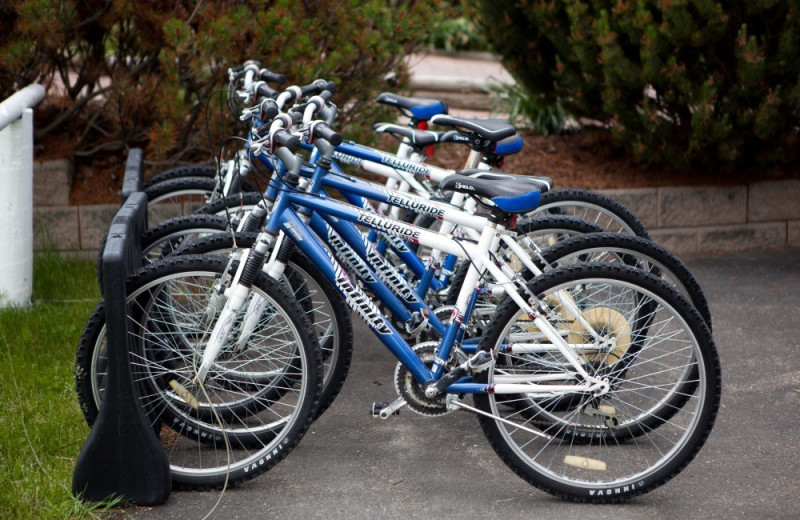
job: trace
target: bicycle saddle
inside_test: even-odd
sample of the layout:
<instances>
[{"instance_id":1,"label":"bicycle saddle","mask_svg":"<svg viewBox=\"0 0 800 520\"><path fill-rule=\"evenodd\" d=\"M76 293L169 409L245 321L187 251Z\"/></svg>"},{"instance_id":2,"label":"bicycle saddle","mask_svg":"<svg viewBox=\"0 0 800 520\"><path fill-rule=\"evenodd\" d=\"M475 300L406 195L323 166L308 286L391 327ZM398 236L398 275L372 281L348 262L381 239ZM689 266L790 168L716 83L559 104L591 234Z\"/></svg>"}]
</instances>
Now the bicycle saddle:
<instances>
[{"instance_id":1,"label":"bicycle saddle","mask_svg":"<svg viewBox=\"0 0 800 520\"><path fill-rule=\"evenodd\" d=\"M483 140L496 142L512 136L516 134L516 128L506 120L502 119L472 119L462 118L446 115L437 115L431 118L431 122L440 126L448 126L454 128L463 134L470 136L476 136Z\"/></svg>"},{"instance_id":2,"label":"bicycle saddle","mask_svg":"<svg viewBox=\"0 0 800 520\"><path fill-rule=\"evenodd\" d=\"M389 123L378 123L372 126L376 132L388 133L394 136L398 136L403 138L407 138L411 143L417 147L424 147L439 142L440 134L436 132L421 130Z\"/></svg>"},{"instance_id":3,"label":"bicycle saddle","mask_svg":"<svg viewBox=\"0 0 800 520\"><path fill-rule=\"evenodd\" d=\"M400 96L389 92L384 92L377 96L376 102L407 111L415 120L426 121L438 114L447 114L448 110L447 104L438 99L428 98L417 98Z\"/></svg>"},{"instance_id":4,"label":"bicycle saddle","mask_svg":"<svg viewBox=\"0 0 800 520\"><path fill-rule=\"evenodd\" d=\"M464 169L457 173L475 179L482 179L494 181L510 180L519 183L523 183L537 187L541 193L545 193L553 188L554 182L551 178L542 176L527 176L517 175L500 172L488 171L484 169L473 168L475 169Z\"/></svg>"},{"instance_id":5,"label":"bicycle saddle","mask_svg":"<svg viewBox=\"0 0 800 520\"><path fill-rule=\"evenodd\" d=\"M497 208L506 213L522 213L535 209L540 203L541 193L538 187L528 182L521 182L525 177L506 174L503 179L474 178L461 175L453 175L446 178L439 185L442 190L450 190L489 199Z\"/></svg>"}]
</instances>

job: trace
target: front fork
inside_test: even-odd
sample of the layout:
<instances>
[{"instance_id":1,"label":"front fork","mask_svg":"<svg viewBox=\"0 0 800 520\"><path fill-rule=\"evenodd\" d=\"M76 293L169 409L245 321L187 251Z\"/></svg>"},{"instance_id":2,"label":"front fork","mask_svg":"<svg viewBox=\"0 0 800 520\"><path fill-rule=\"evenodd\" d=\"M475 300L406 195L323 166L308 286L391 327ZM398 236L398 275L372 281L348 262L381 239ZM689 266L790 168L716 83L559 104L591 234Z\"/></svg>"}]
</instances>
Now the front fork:
<instances>
[{"instance_id":1,"label":"front fork","mask_svg":"<svg viewBox=\"0 0 800 520\"><path fill-rule=\"evenodd\" d=\"M196 384L202 384L221 350L227 341L236 318L250 294L252 285L264 265L267 253L272 249L276 241L276 236L262 231L259 235L255 245L245 259L240 263L230 287L224 293L226 300L209 337L195 380ZM265 300L260 305L262 312ZM259 312L256 317L261 317Z\"/></svg>"}]
</instances>

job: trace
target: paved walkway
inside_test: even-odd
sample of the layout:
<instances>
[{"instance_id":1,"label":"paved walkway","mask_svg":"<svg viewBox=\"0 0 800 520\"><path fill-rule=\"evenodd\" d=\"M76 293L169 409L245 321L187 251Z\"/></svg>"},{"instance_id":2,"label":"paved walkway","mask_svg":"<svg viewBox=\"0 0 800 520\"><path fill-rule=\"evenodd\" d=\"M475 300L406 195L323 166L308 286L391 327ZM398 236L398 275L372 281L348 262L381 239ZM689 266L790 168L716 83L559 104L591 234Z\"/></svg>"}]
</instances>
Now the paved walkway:
<instances>
[{"instance_id":1,"label":"paved walkway","mask_svg":"<svg viewBox=\"0 0 800 520\"><path fill-rule=\"evenodd\" d=\"M699 456L676 478L657 490L620 506L593 506L562 502L529 486L504 466L485 440L474 416L460 412L429 420L406 411L386 422L369 418L367 413L370 402L393 400L392 377L395 362L358 321L355 362L341 395L287 459L259 478L227 492L213 518L230 520L262 518L343 519L409 518L436 519L472 518L533 519L544 518L573 519L610 518L617 519L800 519L798 480L800 471L800 361L798 342L800 335L800 249L782 249L695 260L688 263L707 293L713 315L715 338L722 362L724 395L715 429ZM203 517L219 497L219 492L174 492L166 505L137 514L141 519L191 519Z\"/></svg>"}]
</instances>

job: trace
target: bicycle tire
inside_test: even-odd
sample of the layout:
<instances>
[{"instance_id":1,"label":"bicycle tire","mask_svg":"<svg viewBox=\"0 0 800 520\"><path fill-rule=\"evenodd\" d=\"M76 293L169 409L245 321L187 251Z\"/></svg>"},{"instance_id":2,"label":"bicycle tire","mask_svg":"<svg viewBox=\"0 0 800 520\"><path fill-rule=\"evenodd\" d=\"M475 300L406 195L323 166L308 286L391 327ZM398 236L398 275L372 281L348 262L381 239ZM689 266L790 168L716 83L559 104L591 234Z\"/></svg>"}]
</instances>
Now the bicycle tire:
<instances>
[{"instance_id":1,"label":"bicycle tire","mask_svg":"<svg viewBox=\"0 0 800 520\"><path fill-rule=\"evenodd\" d=\"M153 185L144 190L148 198L148 227L153 227L171 218L193 213L196 209L206 204L212 197L217 187L217 179L206 177L181 177L164 181Z\"/></svg>"},{"instance_id":2,"label":"bicycle tire","mask_svg":"<svg viewBox=\"0 0 800 520\"><path fill-rule=\"evenodd\" d=\"M146 229L142 234L140 242L143 263L152 263L170 254L184 243L198 237L226 231L229 227L228 220L223 217L211 215L199 215L193 214L169 219L153 227ZM104 234L96 261L96 274L101 293L103 288L102 271L102 257L106 238Z\"/></svg>"},{"instance_id":3,"label":"bicycle tire","mask_svg":"<svg viewBox=\"0 0 800 520\"><path fill-rule=\"evenodd\" d=\"M263 200L263 196L258 191L245 191L239 193L219 198L210 202L199 208L194 213L199 214L224 215L230 214L241 213L249 211Z\"/></svg>"},{"instance_id":4,"label":"bicycle tire","mask_svg":"<svg viewBox=\"0 0 800 520\"><path fill-rule=\"evenodd\" d=\"M199 164L192 164L172 167L144 180L142 186L142 190L145 190L156 184L177 178L192 177L202 177L213 178L217 176L218 171L216 166Z\"/></svg>"},{"instance_id":5,"label":"bicycle tire","mask_svg":"<svg viewBox=\"0 0 800 520\"><path fill-rule=\"evenodd\" d=\"M721 390L720 362L710 332L696 309L675 290L651 274L624 266L600 264L582 264L551 271L533 279L527 286L531 293L546 297L564 290L573 294L605 285L635 292L654 306L645 335L633 334L637 348L636 352L626 351L617 363L597 368L597 374L606 374L610 379L611 389L601 402L608 403L619 425L611 425L607 418L580 419L589 405L599 410L597 398L588 395L572 394L579 400L566 410L544 410L555 419L544 430L551 438L543 441L519 427L532 426L532 418L519 413L519 407L510 405L509 399L490 394L475 394L475 407L492 416L501 416L518 423L517 427L510 427L490 417L478 416L482 430L500 459L523 479L538 488L564 499L582 502L620 502L659 487L675 476L696 456L711 431L719 406ZM511 341L512 331L523 331L531 319L521 315L517 304L508 298L497 307L496 316L479 345L482 350L497 351L500 344ZM530 371L563 373L567 381L574 380L574 371L559 367L554 356L549 363L496 365L475 379L491 385L511 367L525 367ZM593 430L588 442L572 442L580 432L564 433L570 429ZM675 382L663 383L669 375L665 368L672 360L678 365ZM532 407L547 400L520 396ZM628 362L616 369L612 368L626 358Z\"/></svg>"},{"instance_id":6,"label":"bicycle tire","mask_svg":"<svg viewBox=\"0 0 800 520\"><path fill-rule=\"evenodd\" d=\"M645 238L650 238L647 230L638 218L629 210L609 196L589 190L574 188L550 190L542 194L540 205L533 211L525 214L525 218L545 214L567 215L572 216L596 223L608 231L632 234Z\"/></svg>"}]
</instances>

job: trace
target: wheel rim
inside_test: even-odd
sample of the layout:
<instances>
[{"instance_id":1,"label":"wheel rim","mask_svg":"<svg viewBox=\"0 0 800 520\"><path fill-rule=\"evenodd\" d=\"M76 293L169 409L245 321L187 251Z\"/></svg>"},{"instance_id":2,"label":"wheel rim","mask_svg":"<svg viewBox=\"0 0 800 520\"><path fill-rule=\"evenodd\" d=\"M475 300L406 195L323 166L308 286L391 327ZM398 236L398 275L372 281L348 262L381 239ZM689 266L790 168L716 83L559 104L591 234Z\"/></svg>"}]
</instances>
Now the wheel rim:
<instances>
[{"instance_id":1,"label":"wheel rim","mask_svg":"<svg viewBox=\"0 0 800 520\"><path fill-rule=\"evenodd\" d=\"M177 190L152 199L148 201L148 226L153 227L162 222L171 218L190 214L207 203L213 193L205 189L188 188L183 190Z\"/></svg>"}]
</instances>

